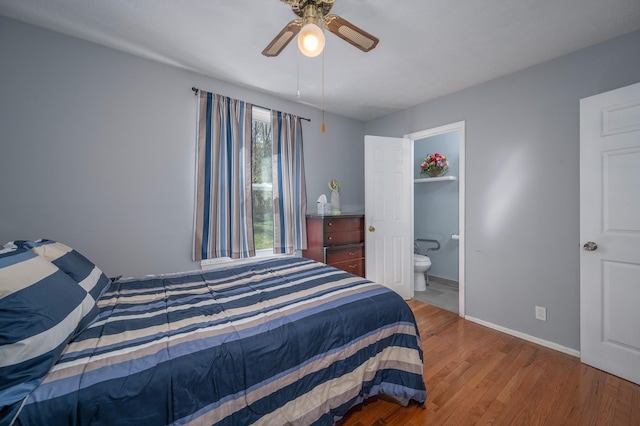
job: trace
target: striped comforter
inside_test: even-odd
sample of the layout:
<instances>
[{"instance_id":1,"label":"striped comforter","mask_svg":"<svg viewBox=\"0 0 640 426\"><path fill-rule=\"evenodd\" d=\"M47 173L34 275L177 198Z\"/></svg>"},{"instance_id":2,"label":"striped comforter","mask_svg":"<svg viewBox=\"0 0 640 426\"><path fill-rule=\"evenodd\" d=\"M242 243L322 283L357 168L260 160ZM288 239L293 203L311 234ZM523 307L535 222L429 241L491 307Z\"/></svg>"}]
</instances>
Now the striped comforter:
<instances>
[{"instance_id":1,"label":"striped comforter","mask_svg":"<svg viewBox=\"0 0 640 426\"><path fill-rule=\"evenodd\" d=\"M383 287L320 263L296 257L280 257L211 270L121 280L113 283L99 301L100 312L95 322L70 343L59 361L25 402L15 424L116 424L120 425L209 424L235 425L332 424L363 399L381 393L422 403L426 398L422 369L422 353L416 324L411 310L397 294Z\"/></svg>"}]
</instances>

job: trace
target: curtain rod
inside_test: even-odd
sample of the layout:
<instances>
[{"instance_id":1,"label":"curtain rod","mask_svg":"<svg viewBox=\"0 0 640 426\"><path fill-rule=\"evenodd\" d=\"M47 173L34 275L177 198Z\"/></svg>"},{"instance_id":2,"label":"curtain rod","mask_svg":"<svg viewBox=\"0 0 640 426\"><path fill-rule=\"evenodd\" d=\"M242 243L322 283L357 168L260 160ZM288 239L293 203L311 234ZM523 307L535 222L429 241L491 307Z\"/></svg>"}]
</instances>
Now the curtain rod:
<instances>
[{"instance_id":1,"label":"curtain rod","mask_svg":"<svg viewBox=\"0 0 640 426\"><path fill-rule=\"evenodd\" d=\"M193 94L197 95L200 89L196 88L197 87L192 87L191 90L195 93ZM252 105L263 109L270 110L272 109L258 105L252 104ZM311 119L303 117L298 117L301 119L306 121L311 122Z\"/></svg>"}]
</instances>

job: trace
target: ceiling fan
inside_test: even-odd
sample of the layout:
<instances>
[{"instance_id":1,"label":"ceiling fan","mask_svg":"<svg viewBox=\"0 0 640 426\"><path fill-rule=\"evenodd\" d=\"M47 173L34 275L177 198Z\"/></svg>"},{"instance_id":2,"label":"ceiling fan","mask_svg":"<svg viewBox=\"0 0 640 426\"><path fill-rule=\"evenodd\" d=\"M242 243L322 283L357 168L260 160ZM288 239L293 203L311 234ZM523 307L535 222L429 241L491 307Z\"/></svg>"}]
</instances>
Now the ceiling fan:
<instances>
[{"instance_id":1,"label":"ceiling fan","mask_svg":"<svg viewBox=\"0 0 640 426\"><path fill-rule=\"evenodd\" d=\"M298 45L303 54L313 57L318 55L324 49L324 35L321 27L323 26L339 37L365 52L372 50L378 44L379 39L352 24L339 16L329 13L336 0L280 0L291 6L294 13L299 17L289 22L261 53L268 57L273 57L278 55L299 32Z\"/></svg>"}]
</instances>

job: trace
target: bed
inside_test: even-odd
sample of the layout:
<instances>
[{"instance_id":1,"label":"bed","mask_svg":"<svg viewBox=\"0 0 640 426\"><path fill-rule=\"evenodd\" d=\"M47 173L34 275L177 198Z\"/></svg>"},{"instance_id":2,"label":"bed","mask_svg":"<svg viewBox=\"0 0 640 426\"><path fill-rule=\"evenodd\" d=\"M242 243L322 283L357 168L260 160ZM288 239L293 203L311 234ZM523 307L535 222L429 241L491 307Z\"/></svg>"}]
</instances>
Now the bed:
<instances>
[{"instance_id":1,"label":"bed","mask_svg":"<svg viewBox=\"0 0 640 426\"><path fill-rule=\"evenodd\" d=\"M224 264L214 269L116 280L108 279L99 268L75 250L57 241L12 241L0 254L0 424L26 425L57 424L81 425L96 424L112 425L216 424L227 425L330 425L341 419L351 407L374 395L384 394L404 402L414 401L422 405L426 400L420 339L413 314L406 304L394 291L313 260L290 256Z\"/></svg>"}]
</instances>

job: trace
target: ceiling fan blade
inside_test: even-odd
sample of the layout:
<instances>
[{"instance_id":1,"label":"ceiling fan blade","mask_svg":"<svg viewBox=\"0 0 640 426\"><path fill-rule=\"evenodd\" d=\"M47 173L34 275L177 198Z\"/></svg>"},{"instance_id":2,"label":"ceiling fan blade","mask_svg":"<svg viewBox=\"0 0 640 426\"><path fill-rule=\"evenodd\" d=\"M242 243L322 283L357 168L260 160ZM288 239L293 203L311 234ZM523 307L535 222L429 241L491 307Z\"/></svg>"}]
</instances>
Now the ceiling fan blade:
<instances>
[{"instance_id":1,"label":"ceiling fan blade","mask_svg":"<svg viewBox=\"0 0 640 426\"><path fill-rule=\"evenodd\" d=\"M368 52L377 46L379 39L352 24L339 16L332 14L328 14L324 19L325 26L329 31L358 48L365 52Z\"/></svg>"},{"instance_id":2,"label":"ceiling fan blade","mask_svg":"<svg viewBox=\"0 0 640 426\"><path fill-rule=\"evenodd\" d=\"M289 22L280 32L269 44L262 52L263 55L269 57L274 57L278 55L298 33L302 26L302 19L296 19Z\"/></svg>"}]
</instances>

